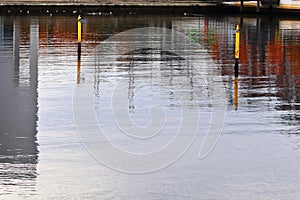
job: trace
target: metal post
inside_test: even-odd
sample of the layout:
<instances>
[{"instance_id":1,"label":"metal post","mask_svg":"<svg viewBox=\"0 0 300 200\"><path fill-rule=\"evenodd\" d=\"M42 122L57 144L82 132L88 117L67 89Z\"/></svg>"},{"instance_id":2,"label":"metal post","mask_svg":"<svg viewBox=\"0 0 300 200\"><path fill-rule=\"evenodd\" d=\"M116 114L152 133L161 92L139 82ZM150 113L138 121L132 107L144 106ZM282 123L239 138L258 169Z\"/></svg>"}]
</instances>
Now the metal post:
<instances>
[{"instance_id":1,"label":"metal post","mask_svg":"<svg viewBox=\"0 0 300 200\"><path fill-rule=\"evenodd\" d=\"M240 7L240 12L243 12L244 10L244 0L241 0Z\"/></svg>"},{"instance_id":2,"label":"metal post","mask_svg":"<svg viewBox=\"0 0 300 200\"><path fill-rule=\"evenodd\" d=\"M78 60L82 59L81 58L81 34L82 30L80 29L82 29L81 20L81 16L79 15L77 19L78 23Z\"/></svg>"},{"instance_id":3,"label":"metal post","mask_svg":"<svg viewBox=\"0 0 300 200\"><path fill-rule=\"evenodd\" d=\"M238 104L238 79L239 63L240 51L239 53L240 45L240 30L239 25L236 26L235 43L235 63L234 70L235 74L234 85L234 110L237 110Z\"/></svg>"},{"instance_id":4,"label":"metal post","mask_svg":"<svg viewBox=\"0 0 300 200\"><path fill-rule=\"evenodd\" d=\"M238 60L239 58L239 56L240 52L239 54L240 39L240 29L238 24L236 27L235 42L235 60Z\"/></svg>"}]
</instances>

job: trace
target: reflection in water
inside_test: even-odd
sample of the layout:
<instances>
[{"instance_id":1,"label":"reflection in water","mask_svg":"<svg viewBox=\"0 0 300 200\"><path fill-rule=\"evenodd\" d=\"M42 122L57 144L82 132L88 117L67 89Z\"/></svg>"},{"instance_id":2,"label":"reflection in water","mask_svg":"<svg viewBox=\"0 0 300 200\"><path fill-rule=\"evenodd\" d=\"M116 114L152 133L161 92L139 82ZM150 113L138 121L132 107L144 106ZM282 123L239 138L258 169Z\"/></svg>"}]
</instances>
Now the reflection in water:
<instances>
[{"instance_id":1,"label":"reflection in water","mask_svg":"<svg viewBox=\"0 0 300 200\"><path fill-rule=\"evenodd\" d=\"M238 83L239 67L239 63L240 62L236 61L234 69L234 110L237 110L238 108Z\"/></svg>"},{"instance_id":2,"label":"reflection in water","mask_svg":"<svg viewBox=\"0 0 300 200\"><path fill-rule=\"evenodd\" d=\"M37 177L36 170L37 159L38 155L36 134L37 112L37 101L38 53L38 45L39 41L38 37L39 25L37 20L33 19L30 20L30 27L26 32L30 32L29 57L24 55L25 52L20 52L21 40L21 34L20 29L21 23L19 18L14 19L8 18L1 18L1 28L2 36L0 39L1 44L0 83L1 102L0 107L0 178L1 182L0 186L0 190L5 193L10 191L14 185L19 186L24 189L24 194L20 191L20 195L24 195L31 193L34 189L34 181Z\"/></svg>"},{"instance_id":3,"label":"reflection in water","mask_svg":"<svg viewBox=\"0 0 300 200\"><path fill-rule=\"evenodd\" d=\"M286 41L280 19L260 17L254 18L244 18L241 33L241 50L239 70L234 69L234 39L235 25L241 21L239 18L229 17L225 19L218 17L205 17L175 18L166 18L164 23L160 23L158 18L152 19L145 19L145 26L149 26L154 23L158 27L165 25L169 28L183 33L190 38L191 45L197 42L205 46L221 71L228 89L229 103L232 110L239 103L237 112L228 111L229 119L225 127L223 138L231 137L227 147L219 151L229 153L220 153L217 161L210 163L207 167L213 170L203 169L201 164L188 160L186 170L179 168L180 172L171 169L165 173L176 172L172 175L166 175L163 171L161 174L173 180L165 181L152 175L153 181L147 179L146 184L151 183L150 188L137 181L137 190L143 194L133 196L150 196L159 199L171 199L175 197L182 197L194 199L208 192L202 186L207 187L211 196L203 199L222 198L224 193L230 197L223 199L233 199L237 196L244 200L247 194L256 196L253 191L267 190L265 197L270 198L279 191L284 192L285 184L292 187L287 191L297 191L298 186L294 186L300 180L286 181L281 179L277 174L284 174L291 178L298 173L293 170L299 166L299 162L293 162L299 152L299 146L296 136L289 146L298 150L284 150L284 145L277 141L277 133L290 134L299 134L299 120L282 117L288 115L299 115L299 108L295 106L288 107L288 112L278 106L282 104L291 104L284 100L286 94L279 94L279 91L284 93L289 91L291 86L296 87L295 77L300 78L293 70L285 71L287 66L293 66L299 58L295 56L291 60L286 57L292 45L300 43L299 38L295 38L292 43ZM96 106L100 123L116 145L122 143L122 147L133 152L146 152L157 149L147 148L147 141L140 146L133 141L126 143L124 139L116 134L120 130L113 129L114 125L112 117L107 117L109 112L105 109L110 106L110 99L107 95L112 91L107 89L112 82L122 79L124 87L123 93L129 100L128 107L133 121L142 126L146 125L145 113L149 110L149 104L158 102L170 109L176 110L177 105L172 94L166 92L162 89L157 92L157 87L149 88L136 88L142 84L154 85L158 83L168 87L175 86L183 89L187 98L189 98L189 92L205 98L208 94L198 93L201 84L197 83L201 78L195 70L204 70L205 66L200 64L189 69L184 61L168 52L157 49L139 49L131 51L118 57L116 66L100 54L99 58L103 64L82 62L81 72L95 76ZM103 33L89 38L89 36L100 31L100 22L102 28L113 27L113 32L118 33L127 29L136 28L132 24L120 23L121 19L115 18L116 22L102 23L92 17L88 19L86 39L97 47L98 42L106 39ZM152 42L163 46L169 43L176 45L174 38L167 38L166 44L161 33L153 36ZM108 49L104 52L110 55L112 59L122 51L121 45L115 44L115 48ZM168 194L154 184L165 183L177 188ZM205 112L205 119L209 118L209 111L205 110L210 102L200 103L199 107ZM269 177L279 183L285 183L276 185L274 190L269 188ZM174 181L182 172L184 180L188 179L186 188L182 182ZM123 38L122 45L135 43L128 37ZM149 194L145 188L158 191L157 196ZM155 141L156 147L165 143L166 137L159 141ZM158 101L148 102L154 96L165 101ZM285 86L279 83L283 76L287 81ZM281 167L280 163L290 163L289 168ZM141 36L136 40L141 43L145 42ZM224 186L233 190L229 191L222 190ZM190 192L188 197L184 196L186 190ZM195 171L191 172L192 167L197 165ZM85 51L90 51L91 47L86 47ZM300 96L295 91L290 94ZM214 174L220 175L220 179L216 178ZM247 187L249 192L241 191ZM218 167L221 159L223 165ZM237 182L232 181L236 175ZM96 70L92 72L92 70L96 65ZM110 36L107 30L106 36ZM173 136L171 132L167 136ZM294 101L297 106L299 102ZM176 117L176 113L171 114ZM136 27L140 26L137 22ZM141 112L140 108L144 108Z\"/></svg>"},{"instance_id":4,"label":"reflection in water","mask_svg":"<svg viewBox=\"0 0 300 200\"><path fill-rule=\"evenodd\" d=\"M239 73L237 78L234 66L234 41L235 25L241 22L240 17L214 16L185 17L181 16L85 16L87 23L83 26L82 60L77 62L77 42L76 17L41 17L37 20L33 18L0 17L0 90L1 94L0 117L0 193L35 194L35 183L37 178L37 193L44 197L123 199L196 199L201 196L205 199L244 199L250 196L256 199L299 199L299 157L300 83L300 20L266 16L244 17L242 21ZM166 106L174 120L181 114L175 111L179 105L174 95L169 90L165 90L155 84L180 89L187 100L192 101L194 96L201 97L203 101L199 101L199 108L204 114L204 127L208 126L211 102L206 100L209 94L203 79L198 72L215 74L217 70L221 71L227 92L229 108L223 134L220 142L214 151L206 160L198 161L196 157L201 143L196 143L195 151L185 156L172 166L157 173L140 176L129 176L111 171L93 161L81 145L74 129L72 106L72 94L73 84L81 84L86 81L94 81L96 101L100 99L104 106L97 104L99 118L106 115L105 108L111 105L105 89L114 81L122 78L124 89L123 93L128 99L128 109L137 124L145 126L145 113L151 104L150 97L156 97L156 103ZM163 48L139 48L115 58L121 51L117 43L113 49L107 49L107 53L118 62L111 66L111 61L95 54L95 50L101 42L118 33L140 27L162 27L183 33L190 38L189 45L200 43L204 46L218 68L206 68L201 64L190 67L184 59L168 50L176 49L177 42L176 37L158 37L153 35L153 41ZM116 143L120 142L111 128L115 124L107 119L107 128ZM130 150L148 151L144 147L127 143ZM169 132L164 139L157 141L157 145L163 144L175 133ZM38 120L39 153L37 149L37 119ZM154 87L136 87L142 84L148 84ZM122 39L129 44L134 42L126 38ZM37 97L39 101L39 109L37 113ZM40 170L37 176L37 162ZM237 105L239 110L232 113ZM104 64L100 66L98 58ZM294 134L286 138L285 134ZM140 45L144 42L140 37Z\"/></svg>"},{"instance_id":5,"label":"reflection in water","mask_svg":"<svg viewBox=\"0 0 300 200\"><path fill-rule=\"evenodd\" d=\"M77 84L80 84L80 74L81 62L79 58L77 61Z\"/></svg>"},{"instance_id":6,"label":"reflection in water","mask_svg":"<svg viewBox=\"0 0 300 200\"><path fill-rule=\"evenodd\" d=\"M190 92L187 97L188 99L193 100L193 93L195 92L193 89L194 85L193 81L194 77L193 69L185 58L181 56L174 53L172 49L168 49L168 51L161 49L149 48L147 49L137 49L128 53L117 58L118 66L120 72L124 70L128 72L128 89L129 109L132 113L135 107L134 103L135 101L134 99L135 95L133 91L137 89L137 84L147 80L145 84L149 79L152 85L162 84L163 87L173 87L174 89L178 87L178 84L181 84L181 87L188 87ZM166 41L165 37L166 33L162 33L162 46L166 45L171 41ZM164 81L161 83L161 79ZM99 83L100 81L95 80Z\"/></svg>"},{"instance_id":7,"label":"reflection in water","mask_svg":"<svg viewBox=\"0 0 300 200\"><path fill-rule=\"evenodd\" d=\"M184 130L184 134L193 134L193 121L196 118L190 119L199 104L204 107L209 107L210 101L205 83L208 79L212 79L218 72L212 71L212 63L207 52L199 46L192 48L187 37L181 33L163 28L145 28L143 29L136 29L124 32L113 37L106 41L98 47L95 80L96 93L99 98L96 99L96 103L98 118L105 133L109 133L107 137L117 138L124 146L135 152L140 150L144 152L148 150L152 151L167 144L166 140L172 140L181 129L178 128L181 122L181 118L184 120L189 119L190 127ZM142 127L157 122L148 118L151 117L145 113L151 109L153 105L159 105L163 107L165 115L155 116L163 126L156 126L152 130L159 130L160 135L165 137L157 137L142 141L138 140L130 141L125 137L119 136L120 132L117 127L111 124L115 119L123 130L130 130L131 121L126 119L132 119L139 127L136 134L141 134L147 132ZM115 84L122 88L118 96L127 96L128 106L123 103L122 98L110 97ZM113 113L110 112L110 102L116 102L116 107L112 107ZM181 112L191 114L186 116L181 116ZM128 110L130 114L124 113L124 110ZM122 115L122 120L118 115Z\"/></svg>"},{"instance_id":8,"label":"reflection in water","mask_svg":"<svg viewBox=\"0 0 300 200\"><path fill-rule=\"evenodd\" d=\"M234 29L235 24L242 23L240 51L239 78L240 93L239 108L245 111L253 111L258 112L264 110L275 110L280 111L272 117L279 117L284 120L277 123L284 123L289 126L292 123L294 127L290 133L298 133L299 118L300 88L300 72L299 67L300 59L298 52L300 42L299 33L299 24L297 19L284 20L274 17L261 16L256 18L229 18L224 21L220 19L209 20L205 17L188 23L191 25L185 25L186 21L178 21L175 26L181 28L186 34L190 31L198 27L198 33L199 43L206 45L215 61L221 68L223 76L228 78L228 88L233 88L228 92L232 98L229 102L233 107L235 106L234 97L234 88L231 87L236 83L232 78L234 74L234 59L233 55L234 41Z\"/></svg>"},{"instance_id":9,"label":"reflection in water","mask_svg":"<svg viewBox=\"0 0 300 200\"><path fill-rule=\"evenodd\" d=\"M248 92L243 92L242 96L250 100L248 106L250 102L259 108L259 104L269 107L273 104L275 109L281 111L289 110L292 112L284 112L279 116L284 120L287 125L299 126L299 121L289 119L294 118L299 118L299 114L300 94L300 83L299 58L297 49L299 48L299 31L297 26L290 30L281 28L287 24L296 22L298 21L280 21L276 18L257 18L256 24L250 21L250 20L244 24L244 41L243 45L244 53L242 58L240 71L242 76L249 76L241 81L241 87ZM295 127L295 129L289 133L299 133L299 129Z\"/></svg>"}]
</instances>

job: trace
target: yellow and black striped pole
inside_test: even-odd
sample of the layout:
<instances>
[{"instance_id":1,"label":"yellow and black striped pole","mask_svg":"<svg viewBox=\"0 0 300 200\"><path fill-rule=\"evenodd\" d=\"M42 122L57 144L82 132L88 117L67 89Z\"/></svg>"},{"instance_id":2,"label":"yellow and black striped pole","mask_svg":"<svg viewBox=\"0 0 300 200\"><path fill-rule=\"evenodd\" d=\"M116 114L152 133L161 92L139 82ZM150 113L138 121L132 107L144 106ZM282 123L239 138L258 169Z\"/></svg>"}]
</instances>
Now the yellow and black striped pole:
<instances>
[{"instance_id":1,"label":"yellow and black striped pole","mask_svg":"<svg viewBox=\"0 0 300 200\"><path fill-rule=\"evenodd\" d=\"M236 27L235 42L235 59L238 60L240 55L239 48L240 50L239 46L240 48L240 29L238 24Z\"/></svg>"},{"instance_id":2,"label":"yellow and black striped pole","mask_svg":"<svg viewBox=\"0 0 300 200\"><path fill-rule=\"evenodd\" d=\"M77 84L80 84L80 68L81 60L80 62L81 58L81 37L82 29L81 16L79 15L77 19L78 31L78 53L77 68Z\"/></svg>"},{"instance_id":3,"label":"yellow and black striped pole","mask_svg":"<svg viewBox=\"0 0 300 200\"><path fill-rule=\"evenodd\" d=\"M77 27L78 31L78 60L82 59L81 58L81 37L82 27L81 20L81 16L79 15L77 19L78 29Z\"/></svg>"},{"instance_id":4,"label":"yellow and black striped pole","mask_svg":"<svg viewBox=\"0 0 300 200\"><path fill-rule=\"evenodd\" d=\"M240 29L239 25L236 26L235 43L235 54L234 56L235 60L234 75L235 73L234 86L234 110L237 110L238 106L238 81L239 67L240 49Z\"/></svg>"}]
</instances>

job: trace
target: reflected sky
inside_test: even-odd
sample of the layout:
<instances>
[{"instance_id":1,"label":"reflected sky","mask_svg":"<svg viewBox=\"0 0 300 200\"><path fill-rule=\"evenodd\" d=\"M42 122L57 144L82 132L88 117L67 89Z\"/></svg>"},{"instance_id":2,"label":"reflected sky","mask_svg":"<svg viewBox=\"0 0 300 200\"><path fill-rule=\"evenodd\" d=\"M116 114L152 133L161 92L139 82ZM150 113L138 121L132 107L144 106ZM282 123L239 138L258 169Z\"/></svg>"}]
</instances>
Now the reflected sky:
<instances>
[{"instance_id":1,"label":"reflected sky","mask_svg":"<svg viewBox=\"0 0 300 200\"><path fill-rule=\"evenodd\" d=\"M38 195L45 198L54 197L70 198L77 197L112 199L196 199L201 196L205 199L244 199L250 195L257 199L294 199L299 197L299 144L300 66L299 48L300 44L300 19L263 16L256 17L222 16L85 16L87 23L83 25L81 62L77 62L77 17L66 16L60 17L10 17L0 16L0 23L0 181L0 197L24 197ZM167 143L173 133L170 128L154 146L145 146L128 141L116 135L117 131L108 117L107 106L111 103L107 95L111 88L110 84L121 78L124 82L124 89L122 94L129 99L128 109L133 120L141 126L145 126L150 119L145 114L153 102L165 106L171 118L169 128L177 124L179 102L171 91L165 91L166 87L173 87L181 90L187 100L192 101L196 95L203 118L195 144L185 156L172 166L157 173L140 176L124 175L103 167L90 156L80 142L73 117L72 102L74 85L92 81L94 87L96 115L116 143L135 151L153 150ZM169 51L159 49L140 48L119 56L120 48L125 48L123 43L116 44L113 49L106 49L106 57L101 56L98 51L101 42L119 33L135 28L160 27L180 32L189 38L188 45L192 46L201 45L209 57L203 57L203 51L199 59L199 66L190 66L174 49L178 46L186 46L163 32L153 36L153 41L163 47L171 45ZM196 158L211 115L210 88L203 73L208 77L220 74L226 90L228 108L222 136L215 150L206 160L200 161ZM234 36L236 23L241 25L241 46L238 78L234 76ZM202 62L206 59L215 61L215 68L203 67ZM129 38L124 37L122 42L130 44ZM110 58L117 59L115 65L111 65ZM194 56L193 52L185 52L186 55ZM238 96L237 110L234 105ZM145 83L146 87L136 87ZM258 191L267 191L263 195Z\"/></svg>"}]
</instances>

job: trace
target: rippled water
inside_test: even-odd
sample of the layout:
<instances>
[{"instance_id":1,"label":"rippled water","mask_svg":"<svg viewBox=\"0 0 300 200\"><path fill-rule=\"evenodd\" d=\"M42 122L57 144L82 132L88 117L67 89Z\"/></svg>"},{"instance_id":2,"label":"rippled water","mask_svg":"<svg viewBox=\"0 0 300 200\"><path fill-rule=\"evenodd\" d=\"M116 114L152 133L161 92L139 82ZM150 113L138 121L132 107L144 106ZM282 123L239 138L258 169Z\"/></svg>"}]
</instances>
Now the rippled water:
<instances>
[{"instance_id":1,"label":"rippled water","mask_svg":"<svg viewBox=\"0 0 300 200\"><path fill-rule=\"evenodd\" d=\"M82 50L81 61L77 61L77 17L12 17L0 16L0 100L0 199L27 198L51 198L131 199L300 199L299 185L300 147L299 129L300 81L299 55L300 39L300 19L263 16L258 17L196 16L85 16L86 22L83 26ZM92 148L106 147L102 140L84 140L90 132L90 119L97 120L98 125L112 144L126 151L137 153L156 152L176 140L177 129L184 126L182 142L194 134L195 121L199 122L195 139L189 149L173 165L161 166L155 161L133 166L139 169L163 168L155 172L137 175L115 171L95 159ZM221 137L212 152L202 160L198 159L200 148L210 127L216 127L215 121L222 120L222 116L216 116L214 108L226 104L225 119ZM234 36L237 23L241 25L241 46L238 78L234 76ZM153 112L152 122L148 113L153 105L163 106L165 112ZM108 154L107 158L113 161L121 160L127 167L131 164L116 154ZM79 113L90 101L94 103L91 112ZM84 99L83 107L75 107L79 97ZM224 90L227 98L219 98ZM148 133L146 128L149 124L152 129ZM174 149L168 156L177 154ZM83 89L85 93L75 94ZM88 132L81 132L83 126ZM132 135L124 135L122 130ZM132 129L132 120L136 126Z\"/></svg>"}]
</instances>

